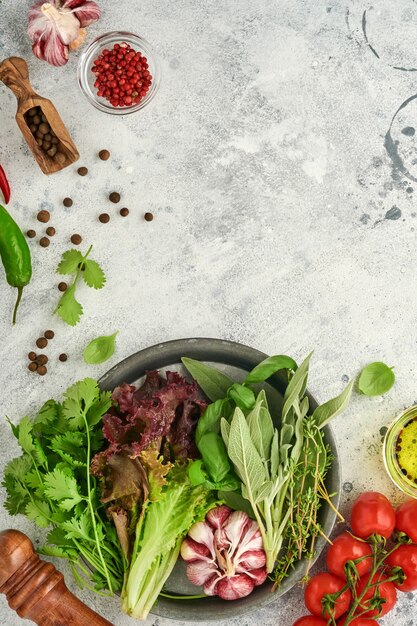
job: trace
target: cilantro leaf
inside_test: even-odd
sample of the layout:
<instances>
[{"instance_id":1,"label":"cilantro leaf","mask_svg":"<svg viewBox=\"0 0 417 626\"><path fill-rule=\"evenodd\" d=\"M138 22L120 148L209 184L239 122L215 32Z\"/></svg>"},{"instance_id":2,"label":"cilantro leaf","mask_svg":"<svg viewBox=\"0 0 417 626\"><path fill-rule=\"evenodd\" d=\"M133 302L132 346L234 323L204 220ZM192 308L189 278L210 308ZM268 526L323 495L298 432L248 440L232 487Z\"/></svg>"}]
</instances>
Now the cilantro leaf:
<instances>
[{"instance_id":1,"label":"cilantro leaf","mask_svg":"<svg viewBox=\"0 0 417 626\"><path fill-rule=\"evenodd\" d=\"M86 259L83 263L83 267L81 275L87 285L92 288L97 289L101 289L104 285L106 281L105 275L99 264L95 260Z\"/></svg>"},{"instance_id":2,"label":"cilantro leaf","mask_svg":"<svg viewBox=\"0 0 417 626\"><path fill-rule=\"evenodd\" d=\"M76 539L81 538L91 542L93 540L91 536L92 530L90 518L87 512L83 513L79 519L73 518L67 521L62 525L63 529L67 531L65 535L67 539Z\"/></svg>"},{"instance_id":3,"label":"cilantro leaf","mask_svg":"<svg viewBox=\"0 0 417 626\"><path fill-rule=\"evenodd\" d=\"M28 417L24 417L21 421L18 426L18 441L23 451L29 454L33 453L35 449L33 442L32 431L33 426L32 423Z\"/></svg>"},{"instance_id":4,"label":"cilantro leaf","mask_svg":"<svg viewBox=\"0 0 417 626\"><path fill-rule=\"evenodd\" d=\"M102 417L112 405L111 391L106 391L100 393L98 400L91 406L87 413L87 421L90 427L91 428L99 423Z\"/></svg>"},{"instance_id":5,"label":"cilantro leaf","mask_svg":"<svg viewBox=\"0 0 417 626\"><path fill-rule=\"evenodd\" d=\"M11 474L6 474L1 485L6 489L7 497L4 503L4 507L9 513L11 515L23 514L25 510L25 506L29 497L27 491L19 481L15 480Z\"/></svg>"},{"instance_id":6,"label":"cilantro leaf","mask_svg":"<svg viewBox=\"0 0 417 626\"><path fill-rule=\"evenodd\" d=\"M73 284L62 296L59 301L56 311L63 321L72 326L74 326L79 322L80 318L83 313L83 308L81 304L77 301L74 294L75 290L75 284Z\"/></svg>"},{"instance_id":7,"label":"cilantro leaf","mask_svg":"<svg viewBox=\"0 0 417 626\"><path fill-rule=\"evenodd\" d=\"M81 461L86 458L85 447L85 440L82 433L77 431L68 431L62 435L58 435L52 438L50 443L49 448L58 454L64 453L70 455L74 459Z\"/></svg>"},{"instance_id":8,"label":"cilantro leaf","mask_svg":"<svg viewBox=\"0 0 417 626\"><path fill-rule=\"evenodd\" d=\"M63 412L68 421L69 428L72 430L83 428L84 424L84 416L93 405L99 399L99 391L97 381L91 378L86 378L72 385L64 394L65 398L63 405Z\"/></svg>"},{"instance_id":9,"label":"cilantro leaf","mask_svg":"<svg viewBox=\"0 0 417 626\"><path fill-rule=\"evenodd\" d=\"M33 501L29 501L26 506L25 511L26 516L30 519L34 521L39 527L44 528L48 527L50 523L50 514L51 512L48 504L44 500L34 499Z\"/></svg>"},{"instance_id":10,"label":"cilantro leaf","mask_svg":"<svg viewBox=\"0 0 417 626\"><path fill-rule=\"evenodd\" d=\"M63 471L56 467L53 472L46 474L44 479L45 483L45 495L52 500L56 501L63 510L68 511L72 509L76 504L82 500L82 497L79 492L76 479L72 476L66 475Z\"/></svg>"},{"instance_id":11,"label":"cilantro leaf","mask_svg":"<svg viewBox=\"0 0 417 626\"><path fill-rule=\"evenodd\" d=\"M63 253L62 257L57 269L57 273L62 274L60 275L74 274L77 272L79 264L83 261L83 256L79 250L74 249L70 249Z\"/></svg>"},{"instance_id":12,"label":"cilantro leaf","mask_svg":"<svg viewBox=\"0 0 417 626\"><path fill-rule=\"evenodd\" d=\"M16 439L18 439L18 435L19 431L18 426L14 425L10 419L10 418L6 416L6 420L8 423L12 431L12 432Z\"/></svg>"},{"instance_id":13,"label":"cilantro leaf","mask_svg":"<svg viewBox=\"0 0 417 626\"><path fill-rule=\"evenodd\" d=\"M24 481L27 473L28 473L32 466L32 460L28 455L24 454L11 460L6 466L4 473L5 476L9 476L15 480Z\"/></svg>"},{"instance_id":14,"label":"cilantro leaf","mask_svg":"<svg viewBox=\"0 0 417 626\"><path fill-rule=\"evenodd\" d=\"M33 421L34 425L46 425L50 424L55 421L58 416L58 412L59 404L52 399L45 402L38 412Z\"/></svg>"}]
</instances>

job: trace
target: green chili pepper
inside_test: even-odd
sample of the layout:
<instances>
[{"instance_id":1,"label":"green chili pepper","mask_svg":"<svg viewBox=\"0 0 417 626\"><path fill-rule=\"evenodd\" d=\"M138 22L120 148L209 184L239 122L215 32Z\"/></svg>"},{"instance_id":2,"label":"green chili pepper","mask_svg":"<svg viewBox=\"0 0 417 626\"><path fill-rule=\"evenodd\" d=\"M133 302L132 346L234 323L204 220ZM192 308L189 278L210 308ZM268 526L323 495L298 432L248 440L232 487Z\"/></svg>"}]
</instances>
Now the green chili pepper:
<instances>
[{"instance_id":1,"label":"green chili pepper","mask_svg":"<svg viewBox=\"0 0 417 626\"><path fill-rule=\"evenodd\" d=\"M23 287L27 285L30 281L32 273L30 250L23 234L16 223L3 206L0 205L0 256L5 269L7 281L9 285L18 289L18 294L13 314L13 324L15 324L17 311L22 295Z\"/></svg>"}]
</instances>

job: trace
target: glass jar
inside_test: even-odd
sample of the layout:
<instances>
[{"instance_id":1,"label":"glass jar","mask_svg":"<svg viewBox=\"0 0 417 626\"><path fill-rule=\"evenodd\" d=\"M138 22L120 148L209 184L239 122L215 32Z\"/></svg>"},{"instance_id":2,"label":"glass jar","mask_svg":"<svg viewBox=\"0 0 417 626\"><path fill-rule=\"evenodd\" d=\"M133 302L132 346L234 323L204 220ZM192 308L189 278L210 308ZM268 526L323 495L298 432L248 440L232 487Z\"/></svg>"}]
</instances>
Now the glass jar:
<instances>
[{"instance_id":1,"label":"glass jar","mask_svg":"<svg viewBox=\"0 0 417 626\"><path fill-rule=\"evenodd\" d=\"M161 72L157 56L147 41L141 37L132 33L121 31L113 31L102 35L95 39L84 51L80 58L78 68L78 82L81 90L93 106L104 112L119 115L124 115L133 113L145 107L153 99L157 92L160 84ZM136 52L141 52L143 56L146 56L149 67L149 71L152 76L152 81L148 92L139 103L120 107L115 107L103 97L97 96L97 89L93 86L97 76L92 72L92 67L95 61L100 55L104 49L112 48L114 44L123 42L129 43Z\"/></svg>"},{"instance_id":2,"label":"glass jar","mask_svg":"<svg viewBox=\"0 0 417 626\"><path fill-rule=\"evenodd\" d=\"M385 466L388 474L396 486L410 497L417 498L417 405L414 405L403 412L391 423L385 436L383 447L383 457Z\"/></svg>"}]
</instances>

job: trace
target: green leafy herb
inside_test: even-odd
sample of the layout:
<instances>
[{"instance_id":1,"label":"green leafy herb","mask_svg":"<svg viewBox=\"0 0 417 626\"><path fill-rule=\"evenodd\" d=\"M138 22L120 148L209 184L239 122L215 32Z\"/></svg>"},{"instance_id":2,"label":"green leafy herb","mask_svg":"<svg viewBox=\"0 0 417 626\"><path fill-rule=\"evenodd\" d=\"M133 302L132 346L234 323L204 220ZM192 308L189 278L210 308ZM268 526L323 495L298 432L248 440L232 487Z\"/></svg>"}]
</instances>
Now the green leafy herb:
<instances>
[{"instance_id":1,"label":"green leafy herb","mask_svg":"<svg viewBox=\"0 0 417 626\"><path fill-rule=\"evenodd\" d=\"M317 427L321 428L327 424L331 420L345 410L349 403L353 387L354 381L351 381L345 388L340 395L317 407L313 413L312 420L316 423Z\"/></svg>"},{"instance_id":2,"label":"green leafy herb","mask_svg":"<svg viewBox=\"0 0 417 626\"><path fill-rule=\"evenodd\" d=\"M248 375L245 380L245 385L259 383L266 380L275 373L283 369L295 371L297 368L297 364L291 357L284 355L278 355L269 357L257 365Z\"/></svg>"},{"instance_id":3,"label":"green leafy herb","mask_svg":"<svg viewBox=\"0 0 417 626\"><path fill-rule=\"evenodd\" d=\"M367 396L377 396L382 395L391 389L395 382L395 375L392 368L391 368L382 362L373 362L365 367L360 374L358 384L360 391Z\"/></svg>"},{"instance_id":4,"label":"green leafy herb","mask_svg":"<svg viewBox=\"0 0 417 626\"><path fill-rule=\"evenodd\" d=\"M100 499L95 477L90 475L90 462L93 454L99 451L102 443L100 419L111 406L110 392L101 392L95 379L87 378L75 384L66 391L64 402L60 403L50 400L44 404L33 419L25 418L16 426L11 424L12 430L22 449L23 454L9 462L5 469L3 482L7 495L5 506L11 515L24 514L42 528L52 528L42 553L68 558L79 584L84 584L97 590L120 590L124 579L125 561L112 524L107 517ZM81 559L89 565L91 572L86 568Z\"/></svg>"},{"instance_id":5,"label":"green leafy herb","mask_svg":"<svg viewBox=\"0 0 417 626\"><path fill-rule=\"evenodd\" d=\"M84 256L80 251L73 249L64 252L56 272L62 275L74 275L74 280L70 287L64 292L59 301L54 313L58 313L62 320L71 326L75 326L79 321L83 313L83 307L76 299L75 294L77 283L81 276L87 285L95 289L101 289L105 283L105 276L102 270L96 261L88 259L92 247L91 245Z\"/></svg>"},{"instance_id":6,"label":"green leafy herb","mask_svg":"<svg viewBox=\"0 0 417 626\"><path fill-rule=\"evenodd\" d=\"M203 363L193 359L183 357L182 362L186 368L197 382L209 399L213 402L219 399L223 399L227 394L228 389L234 384L234 381L224 374L216 369Z\"/></svg>"},{"instance_id":7,"label":"green leafy herb","mask_svg":"<svg viewBox=\"0 0 417 626\"><path fill-rule=\"evenodd\" d=\"M83 353L83 356L86 363L91 364L99 364L109 359L113 354L115 350L115 342L118 331L113 334L108 336L101 336L94 339L87 345Z\"/></svg>"}]
</instances>

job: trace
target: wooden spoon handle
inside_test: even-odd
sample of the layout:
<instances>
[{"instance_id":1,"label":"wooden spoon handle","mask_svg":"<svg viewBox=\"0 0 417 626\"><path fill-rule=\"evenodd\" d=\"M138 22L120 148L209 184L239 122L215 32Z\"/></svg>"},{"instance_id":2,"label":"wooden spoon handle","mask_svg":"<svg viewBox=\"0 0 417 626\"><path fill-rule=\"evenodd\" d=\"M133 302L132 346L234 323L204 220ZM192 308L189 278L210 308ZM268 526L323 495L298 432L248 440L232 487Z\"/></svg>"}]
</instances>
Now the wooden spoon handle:
<instances>
[{"instance_id":1,"label":"wooden spoon handle","mask_svg":"<svg viewBox=\"0 0 417 626\"><path fill-rule=\"evenodd\" d=\"M28 67L26 61L19 57L9 57L0 64L0 80L12 90L19 102L28 99L36 94L31 85L29 79Z\"/></svg>"},{"instance_id":2,"label":"wooden spoon handle","mask_svg":"<svg viewBox=\"0 0 417 626\"><path fill-rule=\"evenodd\" d=\"M31 620L40 626L113 626L110 622L100 616L88 607L69 591L65 584L63 575L51 564L40 560L27 536L17 530L7 530L0 533L0 593L6 594L9 606L17 612L20 617Z\"/></svg>"}]
</instances>

